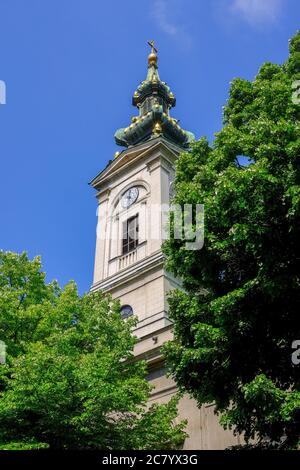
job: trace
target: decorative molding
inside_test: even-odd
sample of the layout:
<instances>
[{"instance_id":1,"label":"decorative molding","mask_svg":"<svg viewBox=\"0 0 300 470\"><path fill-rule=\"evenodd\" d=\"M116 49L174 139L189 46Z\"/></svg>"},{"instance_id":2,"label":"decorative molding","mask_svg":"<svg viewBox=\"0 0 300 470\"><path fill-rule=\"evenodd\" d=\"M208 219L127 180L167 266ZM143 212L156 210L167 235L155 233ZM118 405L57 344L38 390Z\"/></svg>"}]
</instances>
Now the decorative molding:
<instances>
[{"instance_id":1,"label":"decorative molding","mask_svg":"<svg viewBox=\"0 0 300 470\"><path fill-rule=\"evenodd\" d=\"M163 138L159 137L157 139L153 139L147 142L125 150L120 154L118 158L114 160L101 172L89 183L97 189L99 189L99 185L104 183L107 179L107 178L112 179L118 171L126 167L126 172L129 165L130 165L138 159L143 159L151 153L157 156L154 151L159 152L163 152L165 158L167 156L172 160L176 160L182 149Z\"/></svg>"},{"instance_id":2,"label":"decorative molding","mask_svg":"<svg viewBox=\"0 0 300 470\"><path fill-rule=\"evenodd\" d=\"M121 188L111 203L111 206L114 210L115 208L118 204L124 193L129 189L134 186L141 187L139 186L143 187L146 192L146 195L150 195L151 191L150 190L150 186L148 182L144 180L140 179L136 179L131 181L124 186L122 187L122 183L118 182L116 183L116 187L117 186L121 187ZM141 201L140 200L139 198L135 203L136 204ZM144 195L143 198L145 197Z\"/></svg>"},{"instance_id":3,"label":"decorative molding","mask_svg":"<svg viewBox=\"0 0 300 470\"><path fill-rule=\"evenodd\" d=\"M162 267L164 260L164 254L160 251L134 263L128 267L107 278L92 285L91 291L101 290L106 291L118 287L122 284L137 277L141 274L161 265Z\"/></svg>"}]
</instances>

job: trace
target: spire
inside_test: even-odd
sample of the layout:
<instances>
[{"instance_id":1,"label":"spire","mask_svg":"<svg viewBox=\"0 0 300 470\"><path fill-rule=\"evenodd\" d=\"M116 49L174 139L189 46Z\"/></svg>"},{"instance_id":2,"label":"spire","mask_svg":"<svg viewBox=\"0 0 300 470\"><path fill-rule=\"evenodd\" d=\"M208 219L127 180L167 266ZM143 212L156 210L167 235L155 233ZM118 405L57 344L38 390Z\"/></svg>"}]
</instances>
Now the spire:
<instances>
[{"instance_id":1,"label":"spire","mask_svg":"<svg viewBox=\"0 0 300 470\"><path fill-rule=\"evenodd\" d=\"M158 51L155 47L154 45L154 41L152 40L153 41L148 41L149 46L151 47L151 51L149 55L148 56L148 71L146 81L158 81L160 80L158 72L158 67L157 63L158 61L158 57L157 55Z\"/></svg>"},{"instance_id":2,"label":"spire","mask_svg":"<svg viewBox=\"0 0 300 470\"><path fill-rule=\"evenodd\" d=\"M158 51L153 41L147 41L152 50L148 56L148 70L146 79L142 82L134 93L132 103L139 111L139 115L132 118L132 123L126 128L118 129L115 134L115 139L117 144L126 147L135 145L160 135L184 148L188 147L190 143L194 138L193 134L184 130L179 126L178 121L170 116L170 109L175 106L176 102L175 97L165 82L161 81L158 71Z\"/></svg>"}]
</instances>

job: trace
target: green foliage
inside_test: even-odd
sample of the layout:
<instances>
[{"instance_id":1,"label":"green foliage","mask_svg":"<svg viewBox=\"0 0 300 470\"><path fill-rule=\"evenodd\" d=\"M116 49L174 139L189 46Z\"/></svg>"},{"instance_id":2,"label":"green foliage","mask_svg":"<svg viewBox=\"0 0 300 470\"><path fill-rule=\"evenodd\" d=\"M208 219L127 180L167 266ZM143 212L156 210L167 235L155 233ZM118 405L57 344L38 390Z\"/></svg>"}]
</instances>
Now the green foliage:
<instances>
[{"instance_id":1,"label":"green foliage","mask_svg":"<svg viewBox=\"0 0 300 470\"><path fill-rule=\"evenodd\" d=\"M300 426L300 367L291 364L292 341L300 338L300 137L300 106L292 99L294 81L300 77L300 32L290 41L290 56L284 65L264 64L253 82L237 79L232 82L229 99L224 111L224 127L217 135L212 149L204 138L193 145L191 152L182 154L178 160L175 184L177 204L198 203L205 205L205 244L201 251L187 251L183 242L171 239L164 246L168 269L183 280L185 291L172 293L170 297L170 314L174 321L175 341L166 345L165 351L171 372L182 390L188 391L200 404L214 402L224 424L245 436L247 441L253 438L288 447L296 446L299 440ZM248 166L239 166L237 159L240 155L247 156L251 162Z\"/></svg>"},{"instance_id":2,"label":"green foliage","mask_svg":"<svg viewBox=\"0 0 300 470\"><path fill-rule=\"evenodd\" d=\"M134 361L133 350L136 340L131 333L136 319L122 320L117 302L99 292L79 297L75 283L70 283L62 290L56 283L46 284L39 258L30 261L26 254L0 253L0 337L7 345L7 363L0 366L0 449L58 448L67 449L139 449L178 448L184 440L184 422L174 424L177 412L175 399L165 405L146 407L151 388L146 379L146 363Z\"/></svg>"},{"instance_id":3,"label":"green foliage","mask_svg":"<svg viewBox=\"0 0 300 470\"><path fill-rule=\"evenodd\" d=\"M45 443L41 443L34 440L29 440L31 441L26 441L16 442L12 441L8 443L1 443L0 446L0 450L10 450L14 451L19 450L25 451L23 450L31 450L48 449L49 445Z\"/></svg>"}]
</instances>

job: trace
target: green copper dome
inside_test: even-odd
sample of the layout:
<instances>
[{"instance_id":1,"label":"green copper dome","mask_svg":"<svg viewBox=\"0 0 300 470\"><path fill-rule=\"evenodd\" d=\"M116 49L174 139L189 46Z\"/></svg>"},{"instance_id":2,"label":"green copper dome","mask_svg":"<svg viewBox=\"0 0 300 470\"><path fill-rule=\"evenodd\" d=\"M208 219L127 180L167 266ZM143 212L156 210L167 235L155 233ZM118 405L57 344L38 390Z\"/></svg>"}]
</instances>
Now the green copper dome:
<instances>
[{"instance_id":1,"label":"green copper dome","mask_svg":"<svg viewBox=\"0 0 300 470\"><path fill-rule=\"evenodd\" d=\"M177 120L171 117L169 113L170 109L175 106L176 100L166 83L160 80L157 64L157 51L154 46L154 41L148 42L151 47L151 52L148 57L148 69L147 78L139 86L133 95L132 104L137 107L139 111L139 115L132 118L132 123L126 128L118 129L115 134L115 140L118 145L127 147L135 145L160 135L180 146L184 148L188 148L190 143L194 140L194 135L191 133L182 129L179 125Z\"/></svg>"}]
</instances>

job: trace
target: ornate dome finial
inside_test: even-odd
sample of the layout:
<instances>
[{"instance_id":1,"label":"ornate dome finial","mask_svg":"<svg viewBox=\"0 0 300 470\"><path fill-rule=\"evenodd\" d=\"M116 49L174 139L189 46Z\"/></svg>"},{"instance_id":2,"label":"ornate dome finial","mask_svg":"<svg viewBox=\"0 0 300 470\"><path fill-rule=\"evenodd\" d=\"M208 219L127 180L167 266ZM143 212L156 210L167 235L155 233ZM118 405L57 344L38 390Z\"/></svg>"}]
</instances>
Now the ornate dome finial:
<instances>
[{"instance_id":1,"label":"ornate dome finial","mask_svg":"<svg viewBox=\"0 0 300 470\"><path fill-rule=\"evenodd\" d=\"M148 57L148 67L155 66L157 67L157 63L158 59L157 54L158 50L156 49L154 44L154 40L150 40L152 41L148 41L149 46L151 47L151 51Z\"/></svg>"},{"instance_id":2,"label":"ornate dome finial","mask_svg":"<svg viewBox=\"0 0 300 470\"><path fill-rule=\"evenodd\" d=\"M138 116L134 116L131 120L131 124L126 128L121 128L116 131L115 136L115 140L118 145L127 147L136 145L148 140L161 137L166 139L184 148L188 148L191 142L195 138L192 134L184 130L179 126L177 121L170 116L170 109L175 106L176 100L174 95L166 83L161 80L159 76L157 62L158 62L157 51L153 40L147 42L151 48L148 58L148 67L146 79L142 81L133 95L132 104L138 108Z\"/></svg>"}]
</instances>

